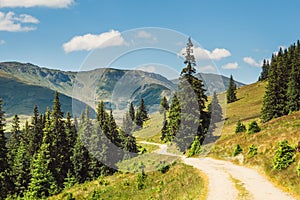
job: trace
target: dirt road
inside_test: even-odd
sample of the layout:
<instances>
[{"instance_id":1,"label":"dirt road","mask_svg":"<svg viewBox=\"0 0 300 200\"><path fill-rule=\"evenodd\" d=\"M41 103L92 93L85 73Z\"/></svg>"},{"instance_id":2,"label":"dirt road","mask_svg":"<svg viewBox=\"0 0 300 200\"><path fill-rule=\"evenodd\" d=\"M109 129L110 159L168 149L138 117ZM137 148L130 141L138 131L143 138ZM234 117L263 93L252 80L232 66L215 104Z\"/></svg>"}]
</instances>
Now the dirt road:
<instances>
[{"instance_id":1,"label":"dirt road","mask_svg":"<svg viewBox=\"0 0 300 200\"><path fill-rule=\"evenodd\" d=\"M277 188L270 182L264 177L255 170L245 167L237 165L227 161L216 160L208 157L200 158L189 158L182 156L180 156L184 163L192 166L200 170L205 173L208 177L209 181L209 185L208 200L233 200L237 199L270 200L291 200L295 198ZM159 154L174 156L179 156L167 152L167 145L163 144L152 143L146 142L141 142L149 144L157 145L161 148L155 152ZM241 197L239 195L240 191L237 189L233 180L237 180L239 184L241 184L245 191L244 192L248 195Z\"/></svg>"}]
</instances>

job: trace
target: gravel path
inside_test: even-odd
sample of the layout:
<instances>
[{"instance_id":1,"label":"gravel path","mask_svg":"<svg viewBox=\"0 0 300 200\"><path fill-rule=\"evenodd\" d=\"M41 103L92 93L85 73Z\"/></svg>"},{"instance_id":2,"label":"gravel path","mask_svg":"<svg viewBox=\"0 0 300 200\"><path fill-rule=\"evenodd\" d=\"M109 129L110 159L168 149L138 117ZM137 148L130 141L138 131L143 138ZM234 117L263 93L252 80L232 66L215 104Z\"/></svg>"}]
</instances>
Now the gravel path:
<instances>
[{"instance_id":1,"label":"gravel path","mask_svg":"<svg viewBox=\"0 0 300 200\"><path fill-rule=\"evenodd\" d=\"M240 181L249 194L248 199L259 200L291 200L295 198L277 188L270 182L264 177L255 170L245 167L237 165L227 161L217 160L208 157L202 158L188 158L184 156L180 156L184 163L192 166L200 170L208 176L209 181L209 185L208 200L233 200L238 199L238 192L233 182L231 177ZM167 152L167 145L147 142L141 142L148 144L157 145L161 148L155 152L159 154L174 156L179 156Z\"/></svg>"}]
</instances>

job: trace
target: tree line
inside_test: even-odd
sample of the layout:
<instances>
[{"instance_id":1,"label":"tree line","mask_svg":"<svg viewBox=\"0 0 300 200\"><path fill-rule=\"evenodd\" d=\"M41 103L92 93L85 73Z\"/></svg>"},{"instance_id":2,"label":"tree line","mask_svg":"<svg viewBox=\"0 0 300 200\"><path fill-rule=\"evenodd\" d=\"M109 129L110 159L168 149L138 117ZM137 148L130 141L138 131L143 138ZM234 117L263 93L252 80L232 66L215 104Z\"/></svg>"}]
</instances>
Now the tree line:
<instances>
[{"instance_id":1,"label":"tree line","mask_svg":"<svg viewBox=\"0 0 300 200\"><path fill-rule=\"evenodd\" d=\"M98 104L96 119L91 119L88 106L80 117L72 119L70 113L66 114L65 119L59 100L59 95L56 91L54 99L52 110L48 109L44 114L40 114L36 105L34 108L31 123L26 122L23 128L20 127L20 121L18 115L14 116L10 135L8 140L5 134L5 114L2 108L2 101L0 98L0 183L1 187L0 194L0 199L43 199L54 194L58 193L62 190L70 187L77 183L93 180L99 177L111 174L117 171L116 164L124 159L128 159L138 153L138 149L135 138L131 134L135 123L130 120L126 121L128 114L124 117L121 129L116 124L112 111L107 112L102 101ZM138 119L140 115L145 116L146 109L144 103L138 110L136 114ZM141 118L142 122L147 119Z\"/></svg>"},{"instance_id":2,"label":"tree line","mask_svg":"<svg viewBox=\"0 0 300 200\"><path fill-rule=\"evenodd\" d=\"M297 43L292 45L288 48L284 49L280 48L276 54L273 54L270 63L268 61L264 61L262 68L262 72L259 78L260 81L267 80L266 92L263 99L263 105L261 113L261 118L263 122L265 122L278 117L300 110L300 42L298 41Z\"/></svg>"}]
</instances>

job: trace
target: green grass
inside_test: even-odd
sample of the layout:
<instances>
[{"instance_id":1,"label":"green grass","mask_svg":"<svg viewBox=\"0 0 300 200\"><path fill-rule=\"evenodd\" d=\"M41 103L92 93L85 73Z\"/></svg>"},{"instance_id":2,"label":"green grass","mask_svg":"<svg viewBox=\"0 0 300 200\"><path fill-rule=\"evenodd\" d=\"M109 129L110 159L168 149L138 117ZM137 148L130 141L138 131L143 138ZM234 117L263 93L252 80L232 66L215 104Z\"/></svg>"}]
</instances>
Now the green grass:
<instances>
[{"instance_id":1,"label":"green grass","mask_svg":"<svg viewBox=\"0 0 300 200\"><path fill-rule=\"evenodd\" d=\"M170 156L157 154L155 153L146 153L133 158L128 160L125 160L118 164L119 170L125 172L137 172L141 170L142 166L144 166L144 169L146 172L153 171L157 170L159 166L163 163L170 164L174 163L180 159L177 157Z\"/></svg>"},{"instance_id":2,"label":"green grass","mask_svg":"<svg viewBox=\"0 0 300 200\"><path fill-rule=\"evenodd\" d=\"M154 113L150 115L150 119L148 120L144 123L143 129L140 130L133 133L134 136L136 137L137 141L145 141L158 143L162 143L162 141L160 140L162 124L163 124L163 115L162 115L158 113Z\"/></svg>"},{"instance_id":3,"label":"green grass","mask_svg":"<svg viewBox=\"0 0 300 200\"><path fill-rule=\"evenodd\" d=\"M258 170L276 185L288 192L292 193L297 199L300 199L300 179L297 175L296 166L300 158L300 152L296 157L295 162L285 170L273 170L273 158L278 147L277 143L285 139L288 140L291 145L296 145L299 140L300 126L300 112L272 120L261 125L259 117L266 83L262 82L263 83L257 83L240 88L237 93L238 101L227 105L226 120L222 132L221 138L216 143L209 155L216 158L228 160L232 160L232 154L237 144L240 144L243 150L242 155L244 158L243 164ZM256 119L262 130L258 133L251 134L243 133L234 134L236 122L240 119L248 128L248 123ZM251 158L247 158L249 147L253 144L258 147L258 153Z\"/></svg>"},{"instance_id":4,"label":"green grass","mask_svg":"<svg viewBox=\"0 0 300 200\"><path fill-rule=\"evenodd\" d=\"M49 200L57 200L66 199L67 193L72 193L76 200L90 199L94 192L98 193L101 199L118 200L122 199L126 200L137 199L171 199L169 200L178 199L206 199L207 194L206 181L206 177L197 170L192 167L179 163L171 167L169 171L163 174L161 172L155 171L147 173L147 177L145 180L145 187L139 191L137 188L137 174L128 173L128 174L119 173L105 178L99 182L98 180L75 186L68 190L64 191L58 195L49 198Z\"/></svg>"},{"instance_id":5,"label":"green grass","mask_svg":"<svg viewBox=\"0 0 300 200\"><path fill-rule=\"evenodd\" d=\"M149 144L138 143L138 145L146 149L146 153L150 153L159 149L159 146L155 145Z\"/></svg>"}]
</instances>

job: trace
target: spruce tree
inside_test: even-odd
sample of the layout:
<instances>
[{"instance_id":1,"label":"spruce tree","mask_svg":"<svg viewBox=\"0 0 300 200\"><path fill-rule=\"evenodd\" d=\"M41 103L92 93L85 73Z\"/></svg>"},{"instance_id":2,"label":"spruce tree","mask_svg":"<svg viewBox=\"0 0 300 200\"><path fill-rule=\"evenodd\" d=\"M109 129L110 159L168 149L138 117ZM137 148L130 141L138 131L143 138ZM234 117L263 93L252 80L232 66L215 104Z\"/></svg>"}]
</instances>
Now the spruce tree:
<instances>
[{"instance_id":1,"label":"spruce tree","mask_svg":"<svg viewBox=\"0 0 300 200\"><path fill-rule=\"evenodd\" d=\"M130 116L127 112L123 118L122 126L121 129L120 136L122 147L125 151L136 153L138 152L135 138L132 135L133 128L132 127L132 121L130 120ZM138 118L138 115L137 116Z\"/></svg>"},{"instance_id":2,"label":"spruce tree","mask_svg":"<svg viewBox=\"0 0 300 200\"><path fill-rule=\"evenodd\" d=\"M288 48L284 50L280 49L276 55L272 55L268 76L268 83L266 87L266 92L263 101L263 105L261 115L262 121L265 122L274 118L283 116L291 112L299 110L299 99L300 97L299 92L300 78L299 71L300 61L299 63L300 55L300 43L298 40L297 45L293 44Z\"/></svg>"},{"instance_id":3,"label":"spruce tree","mask_svg":"<svg viewBox=\"0 0 300 200\"><path fill-rule=\"evenodd\" d=\"M46 117L46 122L44 130L44 134L48 135L49 139L50 157L50 164L49 162L51 172L54 176L55 180L60 188L63 188L64 179L66 178L68 170L68 154L65 152L68 152L68 144L63 117L63 113L61 110L61 105L59 99L59 95L56 91L54 97L52 110L50 115L50 117L48 113Z\"/></svg>"},{"instance_id":4,"label":"spruce tree","mask_svg":"<svg viewBox=\"0 0 300 200\"><path fill-rule=\"evenodd\" d=\"M107 119L108 115L106 111L105 110L105 106L103 101L102 101L100 102L99 102L98 106L96 112L97 110L97 121L100 122L100 126L101 128L104 124L106 119Z\"/></svg>"},{"instance_id":5,"label":"spruce tree","mask_svg":"<svg viewBox=\"0 0 300 200\"><path fill-rule=\"evenodd\" d=\"M73 175L73 165L71 159L76 141L77 137L77 133L75 125L73 124L71 120L71 116L69 112L66 115L65 128L67 144L66 151L67 149L66 156L66 165L68 169L67 168L70 177L71 176Z\"/></svg>"},{"instance_id":6,"label":"spruce tree","mask_svg":"<svg viewBox=\"0 0 300 200\"><path fill-rule=\"evenodd\" d=\"M121 129L126 135L131 135L131 134L133 130L133 122L131 120L129 113L125 113L125 116L123 118ZM139 117L141 115L136 115L137 119L136 117L136 124L139 125L140 125L140 121L142 122Z\"/></svg>"},{"instance_id":7,"label":"spruce tree","mask_svg":"<svg viewBox=\"0 0 300 200\"><path fill-rule=\"evenodd\" d=\"M167 134L165 134L164 138L166 142L169 141L171 141L173 139L177 132L178 131L181 120L181 110L179 100L176 94L173 97L171 104L168 118L168 122L167 129L168 129Z\"/></svg>"},{"instance_id":8,"label":"spruce tree","mask_svg":"<svg viewBox=\"0 0 300 200\"><path fill-rule=\"evenodd\" d=\"M17 153L19 144L20 142L20 132L21 134L20 127L20 123L18 115L14 115L14 117L12 121L12 127L10 136L9 140L7 144L8 152L8 163L11 167L13 164L14 158Z\"/></svg>"},{"instance_id":9,"label":"spruce tree","mask_svg":"<svg viewBox=\"0 0 300 200\"><path fill-rule=\"evenodd\" d=\"M259 78L259 81L262 81L267 80L270 66L269 61L267 61L264 59L263 61L262 70L261 74Z\"/></svg>"},{"instance_id":10,"label":"spruce tree","mask_svg":"<svg viewBox=\"0 0 300 200\"><path fill-rule=\"evenodd\" d=\"M180 127L176 134L174 140L176 144L180 151L185 152L191 146L192 142L196 139L202 143L203 141L209 125L209 120L208 115L206 111L204 111L207 98L202 80L201 80L194 76L197 70L193 67L196 65L194 55L193 57L192 52L193 45L190 38L189 38L187 43L185 61L186 67L182 69L179 80L178 89L178 95L179 93L181 112Z\"/></svg>"},{"instance_id":11,"label":"spruce tree","mask_svg":"<svg viewBox=\"0 0 300 200\"><path fill-rule=\"evenodd\" d=\"M160 138L161 140L166 142L167 141L171 139L169 138L168 140L167 137L169 132L168 131L168 122L166 116L166 112L164 111L163 126L161 130L161 138Z\"/></svg>"},{"instance_id":12,"label":"spruce tree","mask_svg":"<svg viewBox=\"0 0 300 200\"><path fill-rule=\"evenodd\" d=\"M282 50L283 49L280 49L277 56L277 72L278 76L276 77L277 83L277 88L278 97L276 107L278 117L288 114L287 105L287 100L288 102L287 96L288 84L288 80L290 72L289 60L288 59L287 55L288 53L286 49L283 53Z\"/></svg>"},{"instance_id":13,"label":"spruce tree","mask_svg":"<svg viewBox=\"0 0 300 200\"><path fill-rule=\"evenodd\" d=\"M129 113L130 117L133 122L135 121L135 110L132 102L131 101L129 108Z\"/></svg>"},{"instance_id":14,"label":"spruce tree","mask_svg":"<svg viewBox=\"0 0 300 200\"><path fill-rule=\"evenodd\" d=\"M236 85L233 79L233 77L231 74L229 84L227 91L227 103L231 103L236 101L237 100L236 93Z\"/></svg>"},{"instance_id":15,"label":"spruce tree","mask_svg":"<svg viewBox=\"0 0 300 200\"><path fill-rule=\"evenodd\" d=\"M143 126L144 121L143 121L141 112L138 110L136 114L135 123L136 126L135 129L141 129ZM126 124L126 128L129 128L130 123L131 125L132 126L133 126L132 122L128 120L130 120L130 115L128 119L127 117L126 114L124 119L123 117L123 125L124 123Z\"/></svg>"},{"instance_id":16,"label":"spruce tree","mask_svg":"<svg viewBox=\"0 0 300 200\"><path fill-rule=\"evenodd\" d=\"M109 113L108 123L107 121L109 130L108 133L108 137L111 141L112 142L116 145L120 147L121 146L120 144L121 142L118 129L117 125L114 118L112 109L110 109L110 115Z\"/></svg>"},{"instance_id":17,"label":"spruce tree","mask_svg":"<svg viewBox=\"0 0 300 200\"><path fill-rule=\"evenodd\" d=\"M223 115L221 106L220 106L216 92L214 92L211 103L208 106L208 110L210 114L211 118L211 123L213 123L213 124L221 121L223 117L222 115Z\"/></svg>"},{"instance_id":18,"label":"spruce tree","mask_svg":"<svg viewBox=\"0 0 300 200\"><path fill-rule=\"evenodd\" d=\"M268 81L266 88L266 91L263 100L263 104L261 114L262 121L265 122L270 120L275 117L279 117L280 114L279 113L277 110L276 106L278 102L277 102L280 97L279 96L278 89L277 91L278 86L277 77L278 79L277 67L278 67L277 63L277 59L275 55L272 56L271 64L269 72Z\"/></svg>"},{"instance_id":19,"label":"spruce tree","mask_svg":"<svg viewBox=\"0 0 300 200\"><path fill-rule=\"evenodd\" d=\"M299 54L299 58L294 62L297 62L293 65L289 78L287 94L287 100L288 100L287 104L287 108L288 112L294 112L300 110L300 52L298 52Z\"/></svg>"},{"instance_id":20,"label":"spruce tree","mask_svg":"<svg viewBox=\"0 0 300 200\"><path fill-rule=\"evenodd\" d=\"M88 178L89 173L88 168L89 170L89 164L90 160L89 153L82 142L79 136L78 136L75 143L73 151L73 155L71 157L72 164L74 168L74 176L77 182L80 183L84 183Z\"/></svg>"},{"instance_id":21,"label":"spruce tree","mask_svg":"<svg viewBox=\"0 0 300 200\"><path fill-rule=\"evenodd\" d=\"M45 135L40 150L36 154L32 162L31 171L31 177L32 177L29 184L29 196L33 199L42 199L54 194L57 192L57 187L54 176L53 175L50 168L50 163L51 159L50 154L50 143L49 145L50 140L49 135Z\"/></svg>"},{"instance_id":22,"label":"spruce tree","mask_svg":"<svg viewBox=\"0 0 300 200\"><path fill-rule=\"evenodd\" d=\"M27 190L28 185L30 181L30 160L31 158L29 152L26 148L24 143L21 141L17 150L16 156L14 157L14 161L12 167L12 172L11 177L13 181L14 185L14 193L19 196L23 196L25 191Z\"/></svg>"},{"instance_id":23,"label":"spruce tree","mask_svg":"<svg viewBox=\"0 0 300 200\"><path fill-rule=\"evenodd\" d=\"M1 187L0 194L0 199L4 199L8 193L9 189L10 189L9 186L8 168L7 153L8 151L6 145L7 142L4 131L5 123L4 111L2 109L2 100L0 97L0 183Z\"/></svg>"},{"instance_id":24,"label":"spruce tree","mask_svg":"<svg viewBox=\"0 0 300 200\"><path fill-rule=\"evenodd\" d=\"M143 99L141 99L139 108L138 109L136 115L136 125L140 127L143 127L143 122L145 122L148 118L148 112L147 112L145 104Z\"/></svg>"},{"instance_id":25,"label":"spruce tree","mask_svg":"<svg viewBox=\"0 0 300 200\"><path fill-rule=\"evenodd\" d=\"M41 120L40 119L38 108L38 107L36 104L34 107L32 119L31 124L29 127L29 137L28 135L29 144L28 149L29 147L30 155L32 156L37 152L41 145L43 136L43 124Z\"/></svg>"},{"instance_id":26,"label":"spruce tree","mask_svg":"<svg viewBox=\"0 0 300 200\"><path fill-rule=\"evenodd\" d=\"M161 100L159 109L159 113L162 114L166 111L170 110L169 109L169 104L166 97L164 96Z\"/></svg>"}]
</instances>

